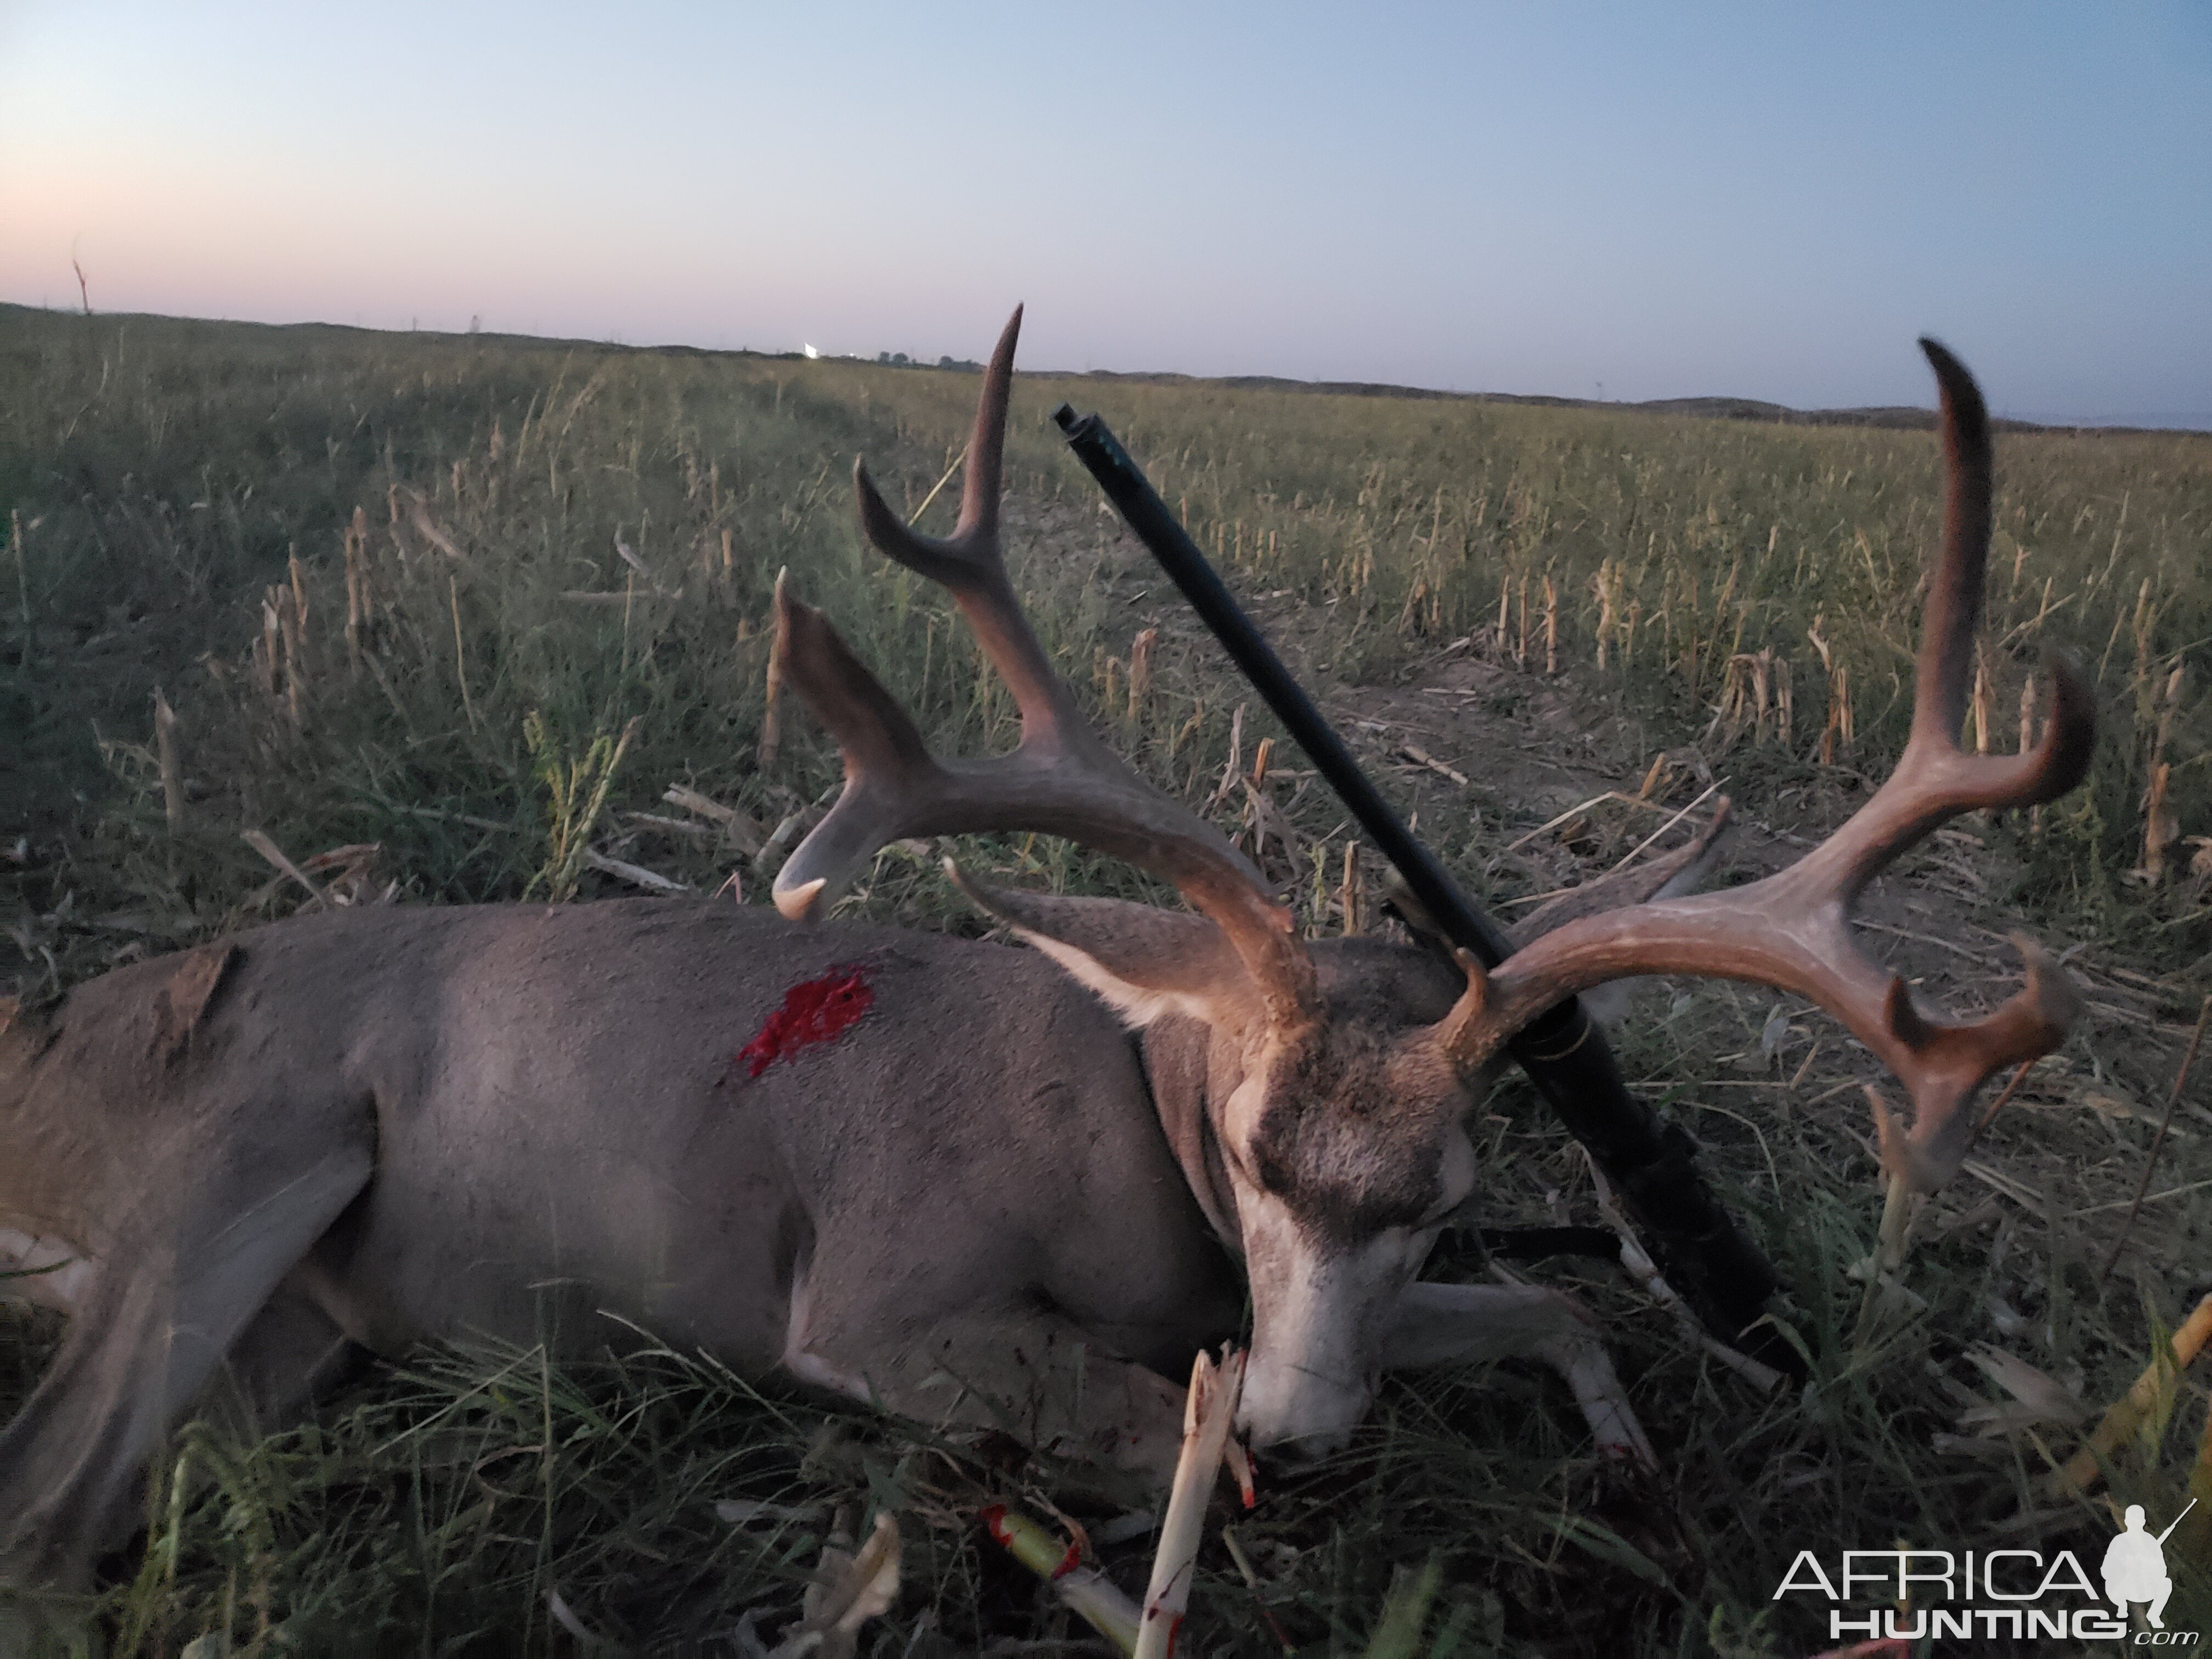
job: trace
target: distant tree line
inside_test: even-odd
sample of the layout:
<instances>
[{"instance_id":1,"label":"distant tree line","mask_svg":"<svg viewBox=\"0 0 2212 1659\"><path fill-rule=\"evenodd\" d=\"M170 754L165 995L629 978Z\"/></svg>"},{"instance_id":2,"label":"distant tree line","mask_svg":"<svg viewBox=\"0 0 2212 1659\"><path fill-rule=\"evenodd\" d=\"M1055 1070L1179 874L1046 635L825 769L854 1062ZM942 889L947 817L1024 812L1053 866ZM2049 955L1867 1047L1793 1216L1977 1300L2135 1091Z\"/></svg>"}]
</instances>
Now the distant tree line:
<instances>
[{"instance_id":1,"label":"distant tree line","mask_svg":"<svg viewBox=\"0 0 2212 1659\"><path fill-rule=\"evenodd\" d=\"M948 355L941 356L934 366L939 369L963 372L980 372L981 365L975 360L953 357ZM902 352L879 352L876 360L878 364L888 366L926 366Z\"/></svg>"}]
</instances>

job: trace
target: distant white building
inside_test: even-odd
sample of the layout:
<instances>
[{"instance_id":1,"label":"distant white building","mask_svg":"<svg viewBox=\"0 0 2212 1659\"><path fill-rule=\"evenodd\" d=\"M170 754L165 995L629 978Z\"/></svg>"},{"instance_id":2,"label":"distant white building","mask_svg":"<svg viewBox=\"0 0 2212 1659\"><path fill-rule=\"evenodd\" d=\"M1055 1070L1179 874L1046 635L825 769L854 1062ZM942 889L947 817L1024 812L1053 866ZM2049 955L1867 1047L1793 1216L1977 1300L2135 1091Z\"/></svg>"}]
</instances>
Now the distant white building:
<instances>
[{"instance_id":1,"label":"distant white building","mask_svg":"<svg viewBox=\"0 0 2212 1659\"><path fill-rule=\"evenodd\" d=\"M817 360L820 356L819 350L810 343L803 343L802 348L803 356L809 360Z\"/></svg>"}]
</instances>

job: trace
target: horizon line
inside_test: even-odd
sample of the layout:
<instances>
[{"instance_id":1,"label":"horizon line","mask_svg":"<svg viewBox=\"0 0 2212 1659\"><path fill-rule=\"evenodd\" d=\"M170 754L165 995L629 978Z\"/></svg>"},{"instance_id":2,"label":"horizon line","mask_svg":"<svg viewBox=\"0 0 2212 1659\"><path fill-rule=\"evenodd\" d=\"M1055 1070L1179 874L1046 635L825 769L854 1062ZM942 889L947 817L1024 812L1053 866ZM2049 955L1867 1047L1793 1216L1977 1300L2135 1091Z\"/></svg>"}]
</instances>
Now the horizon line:
<instances>
[{"instance_id":1,"label":"horizon line","mask_svg":"<svg viewBox=\"0 0 2212 1659\"><path fill-rule=\"evenodd\" d=\"M1378 380L1306 379L1264 372L1207 375L1167 368L1120 369L1030 368L1015 373L1042 379L1169 380L1243 390L1269 386L1308 390L1323 395L1404 397L1686 415L1694 417L1748 420L1756 415L1682 408L1678 405L1731 404L1777 412L1777 424L1881 425L1863 417L1909 413L1935 418L1935 403L1800 407L1735 392L1702 392L1635 400L1595 398L1561 393L1498 392ZM708 346L676 339L640 343L613 336L540 334L477 326L455 330L314 319L288 322L145 311L99 311L42 299L40 302L0 299L0 306L91 319L134 319L271 329L325 328L392 335L418 334L454 340L484 338L633 351L663 351L853 363L949 372L975 372L981 366L963 359L956 370L915 357L894 364L886 354L823 353L805 343L783 349L750 345ZM2020 429L2212 436L2212 409L2123 411L2081 416L1993 410L1992 420Z\"/></svg>"}]
</instances>

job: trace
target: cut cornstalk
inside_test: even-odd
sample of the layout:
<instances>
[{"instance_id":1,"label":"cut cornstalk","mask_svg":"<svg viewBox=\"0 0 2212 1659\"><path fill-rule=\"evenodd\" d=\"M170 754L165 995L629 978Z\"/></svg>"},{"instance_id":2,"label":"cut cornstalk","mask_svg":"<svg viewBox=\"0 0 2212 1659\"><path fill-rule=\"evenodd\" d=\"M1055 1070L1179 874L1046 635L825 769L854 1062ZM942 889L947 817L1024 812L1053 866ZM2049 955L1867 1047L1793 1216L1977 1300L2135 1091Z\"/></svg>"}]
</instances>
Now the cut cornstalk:
<instances>
[{"instance_id":1,"label":"cut cornstalk","mask_svg":"<svg viewBox=\"0 0 2212 1659\"><path fill-rule=\"evenodd\" d=\"M2171 1337L2170 1356L2155 1356L2127 1394L2109 1409L2079 1453L2046 1479L2045 1492L2055 1498L2084 1494L2099 1477L2100 1465L2156 1407L2178 1373L2186 1369L2212 1336L2212 1295L2207 1295Z\"/></svg>"},{"instance_id":2,"label":"cut cornstalk","mask_svg":"<svg viewBox=\"0 0 2212 1659\"><path fill-rule=\"evenodd\" d=\"M740 854L749 859L758 856L765 843L767 833L747 812L719 802L689 787L672 783L664 793L662 800L720 824Z\"/></svg>"},{"instance_id":3,"label":"cut cornstalk","mask_svg":"<svg viewBox=\"0 0 2212 1659\"><path fill-rule=\"evenodd\" d=\"M781 648L771 651L766 671L763 708L757 754L757 769L765 772L772 767L781 746L780 698L785 668ZM781 607L787 569L779 569L775 587L778 607ZM780 630L776 639L780 648L783 636Z\"/></svg>"},{"instance_id":4,"label":"cut cornstalk","mask_svg":"<svg viewBox=\"0 0 2212 1659\"><path fill-rule=\"evenodd\" d=\"M1083 1565L1079 1545L1063 1545L1040 1523L1003 1504L992 1504L981 1512L988 1534L1020 1563L1048 1583L1064 1604L1127 1655L1135 1652L1141 1616L1137 1605L1097 1568Z\"/></svg>"},{"instance_id":5,"label":"cut cornstalk","mask_svg":"<svg viewBox=\"0 0 2212 1659\"><path fill-rule=\"evenodd\" d=\"M173 832L181 829L185 822L186 804L179 748L175 735L176 716L159 688L154 692L154 712L158 763L163 791L167 828Z\"/></svg>"},{"instance_id":6,"label":"cut cornstalk","mask_svg":"<svg viewBox=\"0 0 2212 1659\"><path fill-rule=\"evenodd\" d=\"M1135 1654L1137 1659L1168 1659L1184 1617L1208 1499L1223 1460L1241 1389L1246 1358L1241 1351L1227 1350L1218 1367L1202 1350L1195 1358L1186 1406L1184 1437L1144 1604Z\"/></svg>"}]
</instances>

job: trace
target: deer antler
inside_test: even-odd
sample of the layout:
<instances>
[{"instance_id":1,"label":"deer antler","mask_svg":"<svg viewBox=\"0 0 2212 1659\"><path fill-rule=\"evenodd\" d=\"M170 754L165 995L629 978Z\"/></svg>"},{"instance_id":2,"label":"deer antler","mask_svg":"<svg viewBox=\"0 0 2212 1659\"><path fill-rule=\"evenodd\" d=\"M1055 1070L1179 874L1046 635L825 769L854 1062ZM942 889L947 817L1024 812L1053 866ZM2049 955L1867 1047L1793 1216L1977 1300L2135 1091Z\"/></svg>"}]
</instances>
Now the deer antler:
<instances>
[{"instance_id":1,"label":"deer antler","mask_svg":"<svg viewBox=\"0 0 2212 1659\"><path fill-rule=\"evenodd\" d=\"M811 920L884 844L923 834L1030 830L1058 835L1119 857L1170 882L1228 937L1278 1026L1297 1027L1317 1017L1314 969L1287 910L1273 901L1259 872L1217 830L1147 783L1109 750L1086 724L1023 613L1004 568L998 521L1004 434L1021 310L1016 309L987 369L964 477L961 511L952 536L940 540L915 534L884 503L860 462L854 477L863 529L880 552L949 589L979 644L1014 696L1022 714L1022 739L1012 753L983 760L940 761L930 754L914 723L820 614L777 587L776 665L838 743L847 774L842 797L781 870L773 891L779 910L793 920Z\"/></svg>"},{"instance_id":2,"label":"deer antler","mask_svg":"<svg viewBox=\"0 0 2212 1659\"><path fill-rule=\"evenodd\" d=\"M1968 1105L1978 1087L1997 1070L2040 1056L2061 1042L2080 1005L2066 975L2031 942L2017 940L2027 964L2026 986L1982 1020L1952 1025L1924 1017L1903 980L1881 968L1859 948L1849 923L1850 908L1869 880L1941 823L1966 811L2047 803L2072 788L2086 774L2094 738L2091 693L2066 664L2052 665L2053 704L2045 738L2034 750L2006 758L1965 753L1955 741L1965 712L1990 525L1991 465L1987 409L1970 374L1942 345L1922 340L1940 385L1948 498L1941 559L1930 581L1910 740L1891 777L1838 831L1792 866L1744 888L1660 901L1583 918L1546 935L1486 974L1467 957L1468 993L1434 1031L1435 1039L1463 1069L1481 1064L1530 1018L1569 994L1620 976L1676 972L1770 983L1805 995L1840 1019L1904 1083L1917 1109L1909 1134L1877 1108L1884 1166L1914 1188L1929 1192L1955 1171L1977 1127Z\"/></svg>"}]
</instances>

